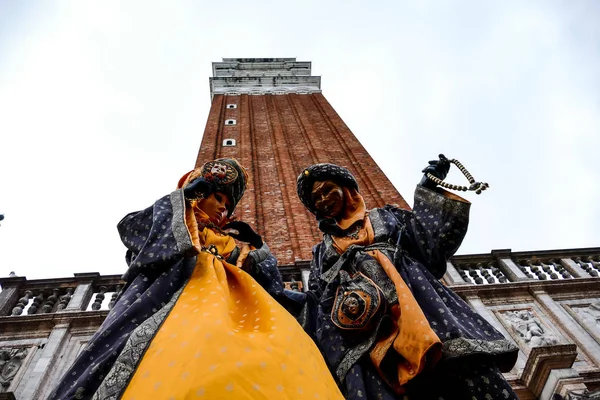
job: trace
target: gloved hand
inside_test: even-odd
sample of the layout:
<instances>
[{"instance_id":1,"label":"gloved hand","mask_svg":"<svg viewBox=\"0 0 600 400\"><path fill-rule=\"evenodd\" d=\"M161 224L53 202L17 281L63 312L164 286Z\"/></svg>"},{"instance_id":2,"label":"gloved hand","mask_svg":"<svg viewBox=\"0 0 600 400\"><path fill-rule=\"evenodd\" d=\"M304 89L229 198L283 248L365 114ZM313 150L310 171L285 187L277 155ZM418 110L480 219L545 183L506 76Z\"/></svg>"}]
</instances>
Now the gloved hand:
<instances>
[{"instance_id":1,"label":"gloved hand","mask_svg":"<svg viewBox=\"0 0 600 400\"><path fill-rule=\"evenodd\" d=\"M434 176L442 180L444 180L449 172L450 164L449 160L442 154L439 155L439 160L433 160L429 161L429 165L421 171L425 174L419 184L419 185L430 189L434 189L438 185L427 177L427 173L430 173Z\"/></svg>"},{"instance_id":2,"label":"gloved hand","mask_svg":"<svg viewBox=\"0 0 600 400\"><path fill-rule=\"evenodd\" d=\"M195 199L201 196L206 197L212 193L215 192L216 186L213 182L208 181L202 177L198 177L191 182L183 188L184 195L186 199Z\"/></svg>"},{"instance_id":3,"label":"gloved hand","mask_svg":"<svg viewBox=\"0 0 600 400\"><path fill-rule=\"evenodd\" d=\"M227 230L229 235L241 241L248 243L252 246L258 249L262 247L263 243L261 236L256 233L247 223L240 221L233 221L223 226L222 230ZM236 232L238 233L229 231L230 230L238 231Z\"/></svg>"}]
</instances>

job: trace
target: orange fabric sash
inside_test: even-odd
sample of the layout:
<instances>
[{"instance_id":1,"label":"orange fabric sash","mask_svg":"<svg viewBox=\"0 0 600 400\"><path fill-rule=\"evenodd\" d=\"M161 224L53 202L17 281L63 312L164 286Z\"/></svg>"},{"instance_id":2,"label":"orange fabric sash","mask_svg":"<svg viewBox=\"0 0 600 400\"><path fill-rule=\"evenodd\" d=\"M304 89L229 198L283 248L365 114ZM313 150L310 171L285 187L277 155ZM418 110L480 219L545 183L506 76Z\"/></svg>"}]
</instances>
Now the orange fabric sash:
<instances>
[{"instance_id":1,"label":"orange fabric sash","mask_svg":"<svg viewBox=\"0 0 600 400\"><path fill-rule=\"evenodd\" d=\"M404 393L402 386L427 367L432 367L441 357L441 341L431 328L419 305L394 265L385 255L378 250L368 252L378 262L395 285L399 304L392 307L391 312L395 325L389 335L379 340L370 353L371 360L382 377L399 393ZM374 243L374 233L369 218L366 218L364 227L359 231L357 240L349 237L333 237L334 246L340 255L352 244L366 246ZM382 366L385 357L392 355L399 360L397 364L397 378L390 382L390 377L383 373ZM396 354L391 354L392 350Z\"/></svg>"}]
</instances>

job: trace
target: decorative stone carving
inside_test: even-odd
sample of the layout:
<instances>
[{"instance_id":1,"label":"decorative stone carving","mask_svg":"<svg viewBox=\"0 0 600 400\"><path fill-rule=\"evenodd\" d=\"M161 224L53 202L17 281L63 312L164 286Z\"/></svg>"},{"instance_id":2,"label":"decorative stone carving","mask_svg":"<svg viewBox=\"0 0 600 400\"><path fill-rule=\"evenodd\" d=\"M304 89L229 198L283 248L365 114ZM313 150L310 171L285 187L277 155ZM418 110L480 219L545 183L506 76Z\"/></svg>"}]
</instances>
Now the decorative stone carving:
<instances>
[{"instance_id":1,"label":"decorative stone carving","mask_svg":"<svg viewBox=\"0 0 600 400\"><path fill-rule=\"evenodd\" d=\"M555 335L547 331L543 328L541 323L531 310L518 310L516 311L510 311L506 312L507 318L511 325L513 332L524 342L531 347L535 347L548 346L558 344L558 340Z\"/></svg>"},{"instance_id":2,"label":"decorative stone carving","mask_svg":"<svg viewBox=\"0 0 600 400\"><path fill-rule=\"evenodd\" d=\"M24 309L28 304L30 299L34 296L33 295L32 291L28 290L27 290L22 298L20 298L16 306L13 308L12 313L13 316L21 315Z\"/></svg>"},{"instance_id":3,"label":"decorative stone carving","mask_svg":"<svg viewBox=\"0 0 600 400\"><path fill-rule=\"evenodd\" d=\"M23 348L8 348L4 349L0 349L0 392L6 392L21 366L22 366L23 360L27 355L27 349Z\"/></svg>"},{"instance_id":4,"label":"decorative stone carving","mask_svg":"<svg viewBox=\"0 0 600 400\"><path fill-rule=\"evenodd\" d=\"M600 400L600 391L591 392L588 390L581 391L570 391L564 396L557 394L554 395L553 400Z\"/></svg>"},{"instance_id":5,"label":"decorative stone carving","mask_svg":"<svg viewBox=\"0 0 600 400\"><path fill-rule=\"evenodd\" d=\"M592 303L585 307L573 307L573 309L579 316L586 325L590 328L594 330L598 333L600 333L600 301L596 301L598 302Z\"/></svg>"}]
</instances>

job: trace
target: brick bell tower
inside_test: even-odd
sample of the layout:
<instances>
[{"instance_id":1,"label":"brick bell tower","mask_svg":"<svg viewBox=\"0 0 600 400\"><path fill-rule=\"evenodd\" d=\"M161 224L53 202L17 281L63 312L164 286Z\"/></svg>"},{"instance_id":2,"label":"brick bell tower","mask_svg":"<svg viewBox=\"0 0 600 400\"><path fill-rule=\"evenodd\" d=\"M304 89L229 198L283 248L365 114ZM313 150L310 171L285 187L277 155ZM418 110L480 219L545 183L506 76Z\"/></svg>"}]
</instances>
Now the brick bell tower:
<instances>
[{"instance_id":1,"label":"brick bell tower","mask_svg":"<svg viewBox=\"0 0 600 400\"><path fill-rule=\"evenodd\" d=\"M264 238L279 261L280 266L304 266L312 258L311 249L321 238L314 216L305 209L296 194L296 177L307 167L315 163L328 162L346 167L355 175L368 209L388 203L408 208L405 201L320 91L320 76L311 76L311 62L298 61L294 58L223 58L222 62L213 62L213 76L210 80L212 104L195 166L219 157L235 157L249 172L248 188L236 211L237 218L248 223Z\"/></svg>"}]
</instances>

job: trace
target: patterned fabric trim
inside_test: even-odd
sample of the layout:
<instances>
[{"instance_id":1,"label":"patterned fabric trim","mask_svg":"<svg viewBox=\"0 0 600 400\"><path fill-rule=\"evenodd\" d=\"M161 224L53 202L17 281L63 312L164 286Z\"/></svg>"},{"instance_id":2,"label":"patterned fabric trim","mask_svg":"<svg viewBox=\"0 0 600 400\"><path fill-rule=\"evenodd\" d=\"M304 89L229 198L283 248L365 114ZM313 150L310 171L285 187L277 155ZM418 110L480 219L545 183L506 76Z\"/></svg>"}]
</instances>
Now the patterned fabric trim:
<instances>
[{"instance_id":1,"label":"patterned fabric trim","mask_svg":"<svg viewBox=\"0 0 600 400\"><path fill-rule=\"evenodd\" d=\"M115 400L119 398L125 390L145 352L145 351L176 302L185 285L177 291L166 305L136 328L131 334L115 363L93 396L91 400Z\"/></svg>"},{"instance_id":2,"label":"patterned fabric trim","mask_svg":"<svg viewBox=\"0 0 600 400\"><path fill-rule=\"evenodd\" d=\"M384 210L378 208L369 211L369 217L374 234L374 242L385 242L389 240L389 232L384 223L381 217L380 212Z\"/></svg>"},{"instance_id":3,"label":"patterned fabric trim","mask_svg":"<svg viewBox=\"0 0 600 400\"><path fill-rule=\"evenodd\" d=\"M435 209L444 210L452 215L462 218L468 218L469 215L470 203L464 203L460 201L450 199L442 194L418 185L415 191L415 204L419 201L425 202Z\"/></svg>"},{"instance_id":4,"label":"patterned fabric trim","mask_svg":"<svg viewBox=\"0 0 600 400\"><path fill-rule=\"evenodd\" d=\"M363 273L373 281L377 283L383 294L387 302L387 304L391 306L398 303L398 297L395 286L389 277L385 273L385 272L377 262L375 259L365 259L359 266L359 271Z\"/></svg>"},{"instance_id":5,"label":"patterned fabric trim","mask_svg":"<svg viewBox=\"0 0 600 400\"><path fill-rule=\"evenodd\" d=\"M395 251L396 247L388 243L376 243L365 246L351 244L339 258L332 267L322 274L320 278L328 284L332 282L337 276L342 268L348 263L350 263L356 252L365 252L377 250L382 251Z\"/></svg>"},{"instance_id":6,"label":"patterned fabric trim","mask_svg":"<svg viewBox=\"0 0 600 400\"><path fill-rule=\"evenodd\" d=\"M185 200L182 189L178 189L170 194L170 199L173 212L171 227L180 252L184 254L191 252L194 247L190 235L189 231L185 223Z\"/></svg>"},{"instance_id":7,"label":"patterned fabric trim","mask_svg":"<svg viewBox=\"0 0 600 400\"><path fill-rule=\"evenodd\" d=\"M518 347L513 343L506 339L502 339L493 341L489 341L478 339L458 338L447 341L443 343L442 351L444 356L450 358L455 357L459 357L467 355L479 354L498 355L518 351Z\"/></svg>"},{"instance_id":8,"label":"patterned fabric trim","mask_svg":"<svg viewBox=\"0 0 600 400\"><path fill-rule=\"evenodd\" d=\"M384 316L380 321L366 340L358 345L348 350L336 369L336 376L340 382L344 382L347 373L358 361L362 356L369 352L375 343L379 331L382 323L387 317Z\"/></svg>"}]
</instances>

